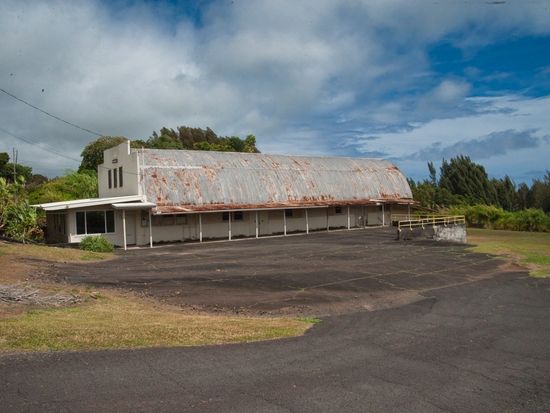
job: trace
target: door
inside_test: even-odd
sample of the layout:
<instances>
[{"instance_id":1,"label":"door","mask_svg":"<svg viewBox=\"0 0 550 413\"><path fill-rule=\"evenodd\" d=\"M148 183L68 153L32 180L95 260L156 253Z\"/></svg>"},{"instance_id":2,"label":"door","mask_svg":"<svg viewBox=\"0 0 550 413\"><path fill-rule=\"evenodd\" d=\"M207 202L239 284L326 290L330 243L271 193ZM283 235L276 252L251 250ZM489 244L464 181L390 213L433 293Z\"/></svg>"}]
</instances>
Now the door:
<instances>
[{"instance_id":1,"label":"door","mask_svg":"<svg viewBox=\"0 0 550 413\"><path fill-rule=\"evenodd\" d=\"M382 225L382 213L381 206L369 206L366 208L367 212L367 225L372 226L372 225L379 226L377 225Z\"/></svg>"},{"instance_id":2,"label":"door","mask_svg":"<svg viewBox=\"0 0 550 413\"><path fill-rule=\"evenodd\" d=\"M126 223L126 241L128 245L132 245L136 244L136 222L135 211L125 211Z\"/></svg>"},{"instance_id":3,"label":"door","mask_svg":"<svg viewBox=\"0 0 550 413\"><path fill-rule=\"evenodd\" d=\"M258 211L259 223L258 222L259 228L259 235L268 235L270 234L269 221L269 211Z\"/></svg>"}]
</instances>

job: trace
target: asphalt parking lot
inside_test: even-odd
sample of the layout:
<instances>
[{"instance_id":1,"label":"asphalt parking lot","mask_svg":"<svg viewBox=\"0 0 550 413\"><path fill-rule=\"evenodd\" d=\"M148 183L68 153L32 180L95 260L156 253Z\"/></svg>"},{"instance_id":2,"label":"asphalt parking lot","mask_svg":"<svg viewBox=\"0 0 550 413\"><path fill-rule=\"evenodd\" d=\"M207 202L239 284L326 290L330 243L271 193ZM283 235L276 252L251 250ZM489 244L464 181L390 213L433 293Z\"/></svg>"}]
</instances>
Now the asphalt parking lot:
<instances>
[{"instance_id":1,"label":"asphalt parking lot","mask_svg":"<svg viewBox=\"0 0 550 413\"><path fill-rule=\"evenodd\" d=\"M309 235L198 244L180 244L120 252L118 260L81 265L55 267L57 276L70 282L83 282L87 284L128 288L183 307L211 312L226 312L256 314L302 314L325 315L392 307L421 299L424 292L438 288L467 283L493 276L502 262L488 255L467 253L463 245L425 241L396 241L394 228L374 228L362 230L313 233Z\"/></svg>"},{"instance_id":2,"label":"asphalt parking lot","mask_svg":"<svg viewBox=\"0 0 550 413\"><path fill-rule=\"evenodd\" d=\"M110 351L21 354L0 354L0 405L4 411L55 412L63 411L192 412L538 412L550 412L550 280L532 278L523 269L504 268L501 261L487 256L468 253L463 246L421 242L397 243L389 231L369 230L295 237L200 245L185 245L147 250L134 250L113 261L81 266L57 266L53 271L73 282L130 287L184 306L195 305L210 311L234 311L297 312L329 313L303 336L283 340L219 346Z\"/></svg>"}]
</instances>

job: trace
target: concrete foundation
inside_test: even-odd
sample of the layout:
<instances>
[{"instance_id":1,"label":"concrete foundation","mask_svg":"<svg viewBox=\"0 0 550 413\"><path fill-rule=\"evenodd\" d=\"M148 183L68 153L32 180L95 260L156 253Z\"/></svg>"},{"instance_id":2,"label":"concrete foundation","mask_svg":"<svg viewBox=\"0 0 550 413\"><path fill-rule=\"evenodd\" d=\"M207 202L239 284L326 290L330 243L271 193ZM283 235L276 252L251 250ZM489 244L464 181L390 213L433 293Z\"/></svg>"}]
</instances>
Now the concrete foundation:
<instances>
[{"instance_id":1,"label":"concrete foundation","mask_svg":"<svg viewBox=\"0 0 550 413\"><path fill-rule=\"evenodd\" d=\"M435 226L427 225L423 228L416 227L412 229L402 228L401 232L398 231L398 240L425 239L431 239L437 241L447 241L459 243L467 243L466 226L462 224L447 225L449 226L439 225Z\"/></svg>"},{"instance_id":2,"label":"concrete foundation","mask_svg":"<svg viewBox=\"0 0 550 413\"><path fill-rule=\"evenodd\" d=\"M467 243L466 227L463 223L459 225L439 226L435 227L433 239L437 241L450 241L460 243Z\"/></svg>"}]
</instances>

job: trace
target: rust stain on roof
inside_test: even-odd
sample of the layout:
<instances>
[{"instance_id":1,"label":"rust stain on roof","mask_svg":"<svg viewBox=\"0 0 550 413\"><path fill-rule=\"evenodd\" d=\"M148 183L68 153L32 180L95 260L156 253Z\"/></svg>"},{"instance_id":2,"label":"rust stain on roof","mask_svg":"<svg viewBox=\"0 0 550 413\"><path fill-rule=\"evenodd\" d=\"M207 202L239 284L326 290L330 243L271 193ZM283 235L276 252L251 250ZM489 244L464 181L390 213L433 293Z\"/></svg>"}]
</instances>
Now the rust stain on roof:
<instances>
[{"instance_id":1,"label":"rust stain on roof","mask_svg":"<svg viewBox=\"0 0 550 413\"><path fill-rule=\"evenodd\" d=\"M142 189L147 199L156 200L158 213L237 209L274 208L310 206L353 205L364 205L380 202L393 202L412 203L412 195L406 179L396 166L387 161L375 159L289 156L256 154L175 150L145 150L138 152L144 158L140 163L143 172Z\"/></svg>"}]
</instances>

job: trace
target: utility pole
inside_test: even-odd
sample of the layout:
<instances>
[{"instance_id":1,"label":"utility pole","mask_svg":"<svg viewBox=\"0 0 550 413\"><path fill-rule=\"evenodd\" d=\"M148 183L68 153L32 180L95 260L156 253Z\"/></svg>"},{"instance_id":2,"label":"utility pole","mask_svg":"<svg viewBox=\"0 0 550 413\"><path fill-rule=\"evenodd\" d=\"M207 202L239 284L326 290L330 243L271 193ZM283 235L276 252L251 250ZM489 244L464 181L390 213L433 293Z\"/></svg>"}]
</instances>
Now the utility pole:
<instances>
[{"instance_id":1,"label":"utility pole","mask_svg":"<svg viewBox=\"0 0 550 413\"><path fill-rule=\"evenodd\" d=\"M18 152L13 146L12 150L12 154L13 172L13 179L14 185L16 182L16 170L17 162Z\"/></svg>"}]
</instances>

